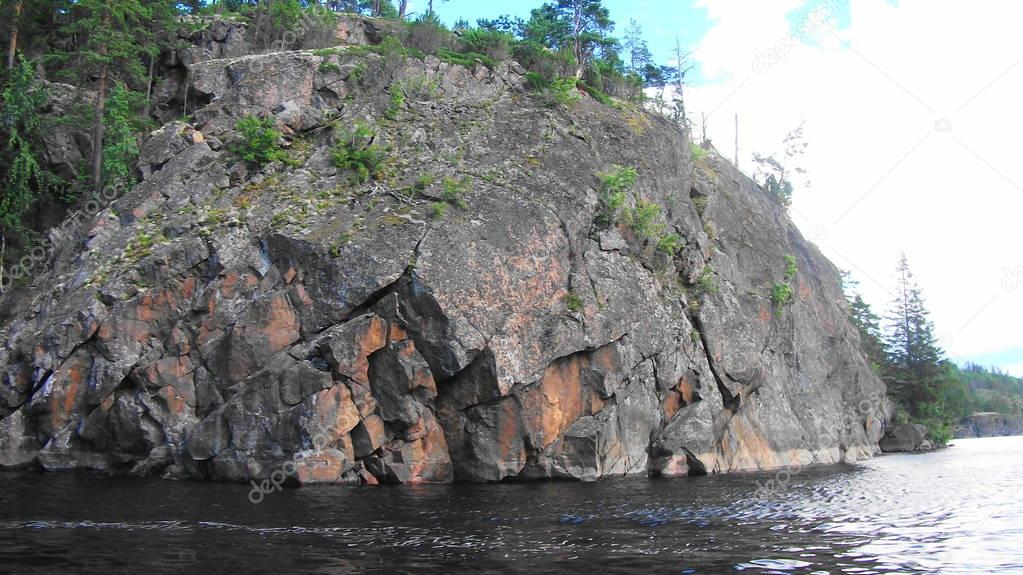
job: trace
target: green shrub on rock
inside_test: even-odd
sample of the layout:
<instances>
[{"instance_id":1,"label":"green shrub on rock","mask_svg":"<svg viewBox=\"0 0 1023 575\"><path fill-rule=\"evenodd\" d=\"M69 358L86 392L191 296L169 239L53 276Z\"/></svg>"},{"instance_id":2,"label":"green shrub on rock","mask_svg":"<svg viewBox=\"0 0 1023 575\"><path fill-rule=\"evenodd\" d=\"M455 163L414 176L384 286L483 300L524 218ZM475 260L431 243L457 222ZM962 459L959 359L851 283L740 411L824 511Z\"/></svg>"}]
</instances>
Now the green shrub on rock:
<instances>
[{"instance_id":1,"label":"green shrub on rock","mask_svg":"<svg viewBox=\"0 0 1023 575\"><path fill-rule=\"evenodd\" d=\"M772 302L778 312L780 313L781 308L791 302L793 297L793 290L789 284L782 282L776 282L773 287L772 292Z\"/></svg>"},{"instance_id":2,"label":"green shrub on rock","mask_svg":"<svg viewBox=\"0 0 1023 575\"><path fill-rule=\"evenodd\" d=\"M658 240L657 249L658 250L673 256L685 248L685 242L678 234L670 233L663 236Z\"/></svg>"},{"instance_id":3,"label":"green shrub on rock","mask_svg":"<svg viewBox=\"0 0 1023 575\"><path fill-rule=\"evenodd\" d=\"M575 78L569 77L565 78L559 78L550 83L549 92L553 102L558 105L567 106L580 100L580 96L577 90L577 82Z\"/></svg>"},{"instance_id":4,"label":"green shrub on rock","mask_svg":"<svg viewBox=\"0 0 1023 575\"><path fill-rule=\"evenodd\" d=\"M783 257L786 263L786 269L784 275L784 279L788 281L794 278L798 272L797 263L797 259L793 256L788 254Z\"/></svg>"},{"instance_id":5,"label":"green shrub on rock","mask_svg":"<svg viewBox=\"0 0 1023 575\"><path fill-rule=\"evenodd\" d=\"M280 146L281 133L276 129L272 118L260 118L253 116L247 116L237 122L236 126L240 139L230 149L243 160L257 163L261 165L276 161L288 162L288 156Z\"/></svg>"},{"instance_id":6,"label":"green shrub on rock","mask_svg":"<svg viewBox=\"0 0 1023 575\"><path fill-rule=\"evenodd\" d=\"M601 184L599 196L600 207L596 218L598 223L604 225L613 225L617 219L620 211L624 206L627 198L627 193L635 183L638 174L634 168L614 165L610 171L598 174Z\"/></svg>"},{"instance_id":7,"label":"green shrub on rock","mask_svg":"<svg viewBox=\"0 0 1023 575\"><path fill-rule=\"evenodd\" d=\"M335 166L340 169L353 172L355 181L363 184L371 179L379 179L382 174L382 169L387 157L386 149L373 143L377 133L371 128L363 124L357 124L354 131L344 133L332 150L332 159Z\"/></svg>"},{"instance_id":8,"label":"green shrub on rock","mask_svg":"<svg viewBox=\"0 0 1023 575\"><path fill-rule=\"evenodd\" d=\"M655 203L642 200L638 200L634 208L629 209L624 212L624 220L637 237L644 240L652 237L660 233L664 226L655 222L657 218L661 213L661 207Z\"/></svg>"}]
</instances>

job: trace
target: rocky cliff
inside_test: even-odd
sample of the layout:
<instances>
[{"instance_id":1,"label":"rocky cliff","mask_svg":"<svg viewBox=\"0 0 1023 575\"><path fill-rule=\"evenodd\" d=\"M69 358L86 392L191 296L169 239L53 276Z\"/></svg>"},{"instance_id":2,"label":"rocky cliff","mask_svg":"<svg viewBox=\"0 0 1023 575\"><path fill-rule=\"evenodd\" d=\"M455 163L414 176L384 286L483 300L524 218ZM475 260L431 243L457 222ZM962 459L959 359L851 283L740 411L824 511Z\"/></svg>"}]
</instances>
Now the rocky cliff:
<instances>
[{"instance_id":1,"label":"rocky cliff","mask_svg":"<svg viewBox=\"0 0 1023 575\"><path fill-rule=\"evenodd\" d=\"M994 437L1001 436L1023 435L1023 416L988 412L978 412L966 418L953 428L954 438Z\"/></svg>"},{"instance_id":2,"label":"rocky cliff","mask_svg":"<svg viewBox=\"0 0 1023 575\"><path fill-rule=\"evenodd\" d=\"M140 160L141 184L57 240L51 257L23 298L5 297L11 317L1 328L0 465L243 481L286 469L299 482L363 483L702 474L856 460L874 454L885 418L884 388L860 355L856 333L847 320L838 271L792 226L783 208L713 151L694 154L686 134L664 119L626 106L616 110L586 97L565 107L531 93L517 64L465 66L352 47L258 55L215 54L205 61L175 62L188 72L170 76L157 92L167 110L190 101L188 120L168 123L145 139ZM658 223L685 240L682 250L662 250L625 222L600 224L601 175L615 165L636 168L638 177L627 201L660 205ZM271 116L286 137L288 159L257 167L230 152L237 120L250 114ZM362 182L332 158L361 123L367 144L386 151L376 179ZM772 285L789 283L792 301L772 301Z\"/></svg>"}]
</instances>

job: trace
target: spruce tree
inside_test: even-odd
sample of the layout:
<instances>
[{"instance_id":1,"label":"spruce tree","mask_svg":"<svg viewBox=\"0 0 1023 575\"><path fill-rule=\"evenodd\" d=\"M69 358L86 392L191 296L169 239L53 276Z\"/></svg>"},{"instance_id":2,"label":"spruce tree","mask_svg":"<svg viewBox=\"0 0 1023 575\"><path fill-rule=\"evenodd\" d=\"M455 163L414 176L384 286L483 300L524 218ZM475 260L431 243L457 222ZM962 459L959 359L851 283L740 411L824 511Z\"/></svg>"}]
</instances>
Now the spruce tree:
<instances>
[{"instance_id":1,"label":"spruce tree","mask_svg":"<svg viewBox=\"0 0 1023 575\"><path fill-rule=\"evenodd\" d=\"M887 318L889 327L885 343L890 364L888 378L889 388L895 399L908 410L911 417L920 419L940 415L932 412L941 393L946 375L943 354L936 341L933 327L920 290L909 267L907 259L903 253L897 268L897 291Z\"/></svg>"}]
</instances>

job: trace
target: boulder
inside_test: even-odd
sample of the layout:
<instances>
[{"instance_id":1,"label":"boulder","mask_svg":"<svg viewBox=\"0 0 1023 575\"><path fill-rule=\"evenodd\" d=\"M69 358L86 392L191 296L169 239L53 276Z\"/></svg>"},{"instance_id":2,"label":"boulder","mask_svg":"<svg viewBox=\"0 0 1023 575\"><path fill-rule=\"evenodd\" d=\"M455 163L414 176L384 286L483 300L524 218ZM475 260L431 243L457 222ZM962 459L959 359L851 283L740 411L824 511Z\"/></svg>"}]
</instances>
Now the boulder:
<instances>
[{"instance_id":1,"label":"boulder","mask_svg":"<svg viewBox=\"0 0 1023 575\"><path fill-rule=\"evenodd\" d=\"M881 440L879 444L882 451L887 452L906 452L921 451L930 449L931 445L927 438L927 428L920 424L900 424L889 430Z\"/></svg>"}]
</instances>

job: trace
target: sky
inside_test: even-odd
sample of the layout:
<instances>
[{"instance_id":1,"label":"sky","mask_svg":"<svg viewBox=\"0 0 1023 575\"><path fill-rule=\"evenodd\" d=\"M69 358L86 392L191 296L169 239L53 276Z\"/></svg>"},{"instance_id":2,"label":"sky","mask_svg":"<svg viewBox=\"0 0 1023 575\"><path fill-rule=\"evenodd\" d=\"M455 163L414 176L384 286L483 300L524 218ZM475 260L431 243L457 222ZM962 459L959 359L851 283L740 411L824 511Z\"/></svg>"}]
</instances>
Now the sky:
<instances>
[{"instance_id":1,"label":"sky","mask_svg":"<svg viewBox=\"0 0 1023 575\"><path fill-rule=\"evenodd\" d=\"M689 52L696 69L687 77L686 102L697 133L706 114L708 137L729 158L735 147L735 115L739 117L739 167L752 172L751 153L778 153L783 136L802 122L809 147L802 162L810 182L797 185L790 213L794 222L837 266L853 273L865 298L879 313L887 309L895 291L894 269L904 251L923 293L940 342L950 359L998 366L1023 377L1023 162L1020 157L1023 128L1023 37L1017 29L1023 20L1023 1L983 0L968 3L950 0L605 0L620 34L631 17L640 22L655 58L668 64L677 36ZM446 22L507 14L526 16L540 1L504 0L438 0L434 7ZM425 0L413 0L412 10L425 8Z\"/></svg>"}]
</instances>

